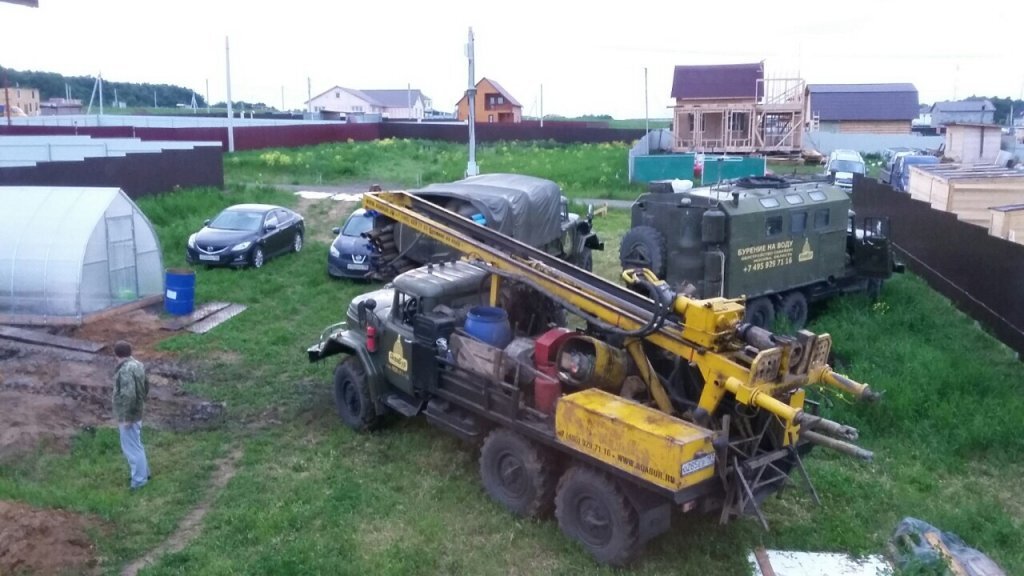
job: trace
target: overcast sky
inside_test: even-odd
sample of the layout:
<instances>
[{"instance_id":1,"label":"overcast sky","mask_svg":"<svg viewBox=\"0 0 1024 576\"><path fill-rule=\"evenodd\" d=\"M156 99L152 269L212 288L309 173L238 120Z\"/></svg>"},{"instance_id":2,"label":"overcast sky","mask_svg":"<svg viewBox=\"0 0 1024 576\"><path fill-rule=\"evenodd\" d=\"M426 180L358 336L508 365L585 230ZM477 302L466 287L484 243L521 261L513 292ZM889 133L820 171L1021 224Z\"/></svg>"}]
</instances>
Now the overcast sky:
<instances>
[{"instance_id":1,"label":"overcast sky","mask_svg":"<svg viewBox=\"0 0 1024 576\"><path fill-rule=\"evenodd\" d=\"M40 0L38 9L0 2L0 65L15 69L48 71L69 75L101 75L109 81L167 83L192 88L216 102L226 99L225 37L230 37L232 99L283 106L303 109L310 78L314 96L336 85L359 89L418 88L431 98L436 109L451 112L467 86L468 72L464 49L470 25L476 35L476 78L494 78L523 104L524 115L538 115L543 85L543 113L565 115L610 114L617 118L642 118L645 114L645 67L650 117L667 117L674 65L755 62L764 59L767 77L801 76L808 83L913 82L923 102L979 95L1021 98L1024 87L1024 42L1020 34L1024 2L1005 0L947 4L898 1L816 2L561 1L471 2L440 0L433 2L365 2L293 0L281 3L184 0L157 3L144 0Z\"/></svg>"}]
</instances>

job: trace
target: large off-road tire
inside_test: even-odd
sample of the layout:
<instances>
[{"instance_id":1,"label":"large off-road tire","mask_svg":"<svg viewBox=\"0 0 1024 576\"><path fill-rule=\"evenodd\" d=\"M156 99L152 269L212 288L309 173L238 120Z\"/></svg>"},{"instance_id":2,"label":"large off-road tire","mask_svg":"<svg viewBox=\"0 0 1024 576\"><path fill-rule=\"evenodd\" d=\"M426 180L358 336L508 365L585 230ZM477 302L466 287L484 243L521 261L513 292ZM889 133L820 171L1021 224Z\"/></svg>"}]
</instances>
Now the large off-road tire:
<instances>
[{"instance_id":1,"label":"large off-road tire","mask_svg":"<svg viewBox=\"0 0 1024 576\"><path fill-rule=\"evenodd\" d=\"M779 305L778 313L789 323L789 327L794 331L803 329L807 322L809 313L809 307L807 298L802 291L793 291L784 296Z\"/></svg>"},{"instance_id":2,"label":"large off-road tire","mask_svg":"<svg viewBox=\"0 0 1024 576\"><path fill-rule=\"evenodd\" d=\"M252 248L250 254L250 265L254 268L258 269L263 267L266 261L265 253L262 246L257 245Z\"/></svg>"},{"instance_id":3,"label":"large off-road tire","mask_svg":"<svg viewBox=\"0 0 1024 576\"><path fill-rule=\"evenodd\" d=\"M334 377L334 394L336 407L339 417L344 424L354 430L361 432L373 429L379 423L379 417L377 413L370 393L365 371L359 358L350 356L336 366Z\"/></svg>"},{"instance_id":4,"label":"large off-road tire","mask_svg":"<svg viewBox=\"0 0 1024 576\"><path fill-rule=\"evenodd\" d=\"M480 460L480 473L484 487L489 496L518 517L537 518L547 515L552 509L557 479L554 461L546 451L520 435L507 429L499 428L490 433L483 443Z\"/></svg>"},{"instance_id":5,"label":"large off-road tire","mask_svg":"<svg viewBox=\"0 0 1024 576\"><path fill-rule=\"evenodd\" d=\"M651 270L660 278L665 278L665 268L666 246L664 236L656 229L650 226L637 226L627 231L620 244L620 263L623 269L640 268L647 268Z\"/></svg>"},{"instance_id":6,"label":"large off-road tire","mask_svg":"<svg viewBox=\"0 0 1024 576\"><path fill-rule=\"evenodd\" d=\"M615 566L627 565L640 548L638 514L614 480L604 473L583 465L577 465L567 471L559 481L556 498L556 514L560 528L565 535L578 541L599 562Z\"/></svg>"},{"instance_id":7,"label":"large off-road tire","mask_svg":"<svg viewBox=\"0 0 1024 576\"><path fill-rule=\"evenodd\" d=\"M744 322L769 330L772 330L775 320L775 309L770 299L765 297L761 297L747 301L745 309Z\"/></svg>"}]
</instances>

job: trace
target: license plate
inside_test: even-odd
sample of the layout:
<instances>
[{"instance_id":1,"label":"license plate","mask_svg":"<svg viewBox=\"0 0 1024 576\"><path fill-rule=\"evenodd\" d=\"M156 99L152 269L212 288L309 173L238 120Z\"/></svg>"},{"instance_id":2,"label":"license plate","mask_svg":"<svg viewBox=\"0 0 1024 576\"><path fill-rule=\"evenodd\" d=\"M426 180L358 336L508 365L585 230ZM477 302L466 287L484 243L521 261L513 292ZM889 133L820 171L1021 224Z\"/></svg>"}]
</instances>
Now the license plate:
<instances>
[{"instance_id":1,"label":"license plate","mask_svg":"<svg viewBox=\"0 0 1024 576\"><path fill-rule=\"evenodd\" d=\"M715 461L715 454L710 454L692 460L681 465L680 475L684 476L708 467L714 465Z\"/></svg>"},{"instance_id":2,"label":"license plate","mask_svg":"<svg viewBox=\"0 0 1024 576\"><path fill-rule=\"evenodd\" d=\"M365 271L369 270L369 264L348 263L346 267L350 270L356 270Z\"/></svg>"},{"instance_id":3,"label":"license plate","mask_svg":"<svg viewBox=\"0 0 1024 576\"><path fill-rule=\"evenodd\" d=\"M199 260L206 261L219 261L219 256L213 255L200 254L199 256Z\"/></svg>"}]
</instances>

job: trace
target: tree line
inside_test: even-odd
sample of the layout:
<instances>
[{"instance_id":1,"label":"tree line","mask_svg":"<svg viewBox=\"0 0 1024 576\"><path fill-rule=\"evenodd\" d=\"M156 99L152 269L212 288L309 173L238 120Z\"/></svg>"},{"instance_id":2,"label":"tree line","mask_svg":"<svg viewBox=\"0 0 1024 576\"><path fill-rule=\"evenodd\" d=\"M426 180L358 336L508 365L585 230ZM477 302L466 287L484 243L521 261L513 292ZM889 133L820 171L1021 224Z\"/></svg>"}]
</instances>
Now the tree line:
<instances>
[{"instance_id":1,"label":"tree line","mask_svg":"<svg viewBox=\"0 0 1024 576\"><path fill-rule=\"evenodd\" d=\"M103 79L104 102L108 104L113 103L116 97L118 102L122 102L128 107L173 107L179 103L190 105L195 94L197 106L205 108L206 102L203 96L189 88L166 84L132 83L111 81ZM4 68L0 76L0 83L5 82L8 87L38 88L41 102L53 98L64 98L69 90L72 99L80 100L85 104L89 103L97 78L88 76L66 76L57 73L36 71L21 71ZM97 93L94 103L98 106L99 98Z\"/></svg>"}]
</instances>

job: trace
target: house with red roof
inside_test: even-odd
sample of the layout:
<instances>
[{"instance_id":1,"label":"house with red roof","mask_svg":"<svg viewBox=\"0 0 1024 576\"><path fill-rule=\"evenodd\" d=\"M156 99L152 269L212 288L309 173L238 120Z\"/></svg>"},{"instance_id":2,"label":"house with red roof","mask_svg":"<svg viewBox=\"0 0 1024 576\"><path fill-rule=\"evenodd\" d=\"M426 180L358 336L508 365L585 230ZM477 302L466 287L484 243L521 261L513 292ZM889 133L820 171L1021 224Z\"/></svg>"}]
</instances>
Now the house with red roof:
<instances>
[{"instance_id":1,"label":"house with red roof","mask_svg":"<svg viewBox=\"0 0 1024 576\"><path fill-rule=\"evenodd\" d=\"M480 123L518 123L522 121L522 106L511 94L495 81L484 77L476 84L475 107L475 122ZM461 121L467 121L469 114L469 108L466 95L457 104L457 118Z\"/></svg>"}]
</instances>

